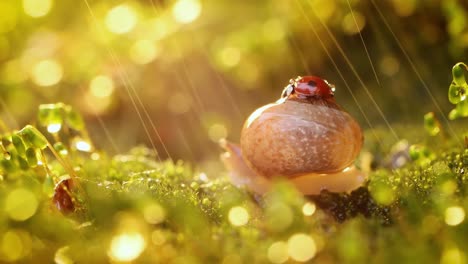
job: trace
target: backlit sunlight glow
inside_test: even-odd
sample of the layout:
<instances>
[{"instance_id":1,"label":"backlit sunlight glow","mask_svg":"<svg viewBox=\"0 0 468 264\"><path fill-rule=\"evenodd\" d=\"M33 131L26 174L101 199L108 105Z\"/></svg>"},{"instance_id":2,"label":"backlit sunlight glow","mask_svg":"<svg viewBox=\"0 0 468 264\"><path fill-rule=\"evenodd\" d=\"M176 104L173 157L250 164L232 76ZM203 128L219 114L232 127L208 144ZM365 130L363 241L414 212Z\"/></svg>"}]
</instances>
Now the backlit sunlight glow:
<instances>
[{"instance_id":1,"label":"backlit sunlight glow","mask_svg":"<svg viewBox=\"0 0 468 264\"><path fill-rule=\"evenodd\" d=\"M40 17L42 17L48 14L51 9L53 5L53 0L23 0L22 3L24 12L28 15L35 18Z\"/></svg>"},{"instance_id":2,"label":"backlit sunlight glow","mask_svg":"<svg viewBox=\"0 0 468 264\"><path fill-rule=\"evenodd\" d=\"M133 9L127 5L123 4L115 7L108 11L106 16L105 21L107 27L110 32L118 34L122 34L130 32L135 26L137 22L137 17Z\"/></svg>"},{"instance_id":3,"label":"backlit sunlight glow","mask_svg":"<svg viewBox=\"0 0 468 264\"><path fill-rule=\"evenodd\" d=\"M196 20L199 16L201 12L202 8L201 3L197 0L180 0L175 3L175 4L172 11L173 16L176 21L183 24L187 24L192 22Z\"/></svg>"},{"instance_id":4,"label":"backlit sunlight glow","mask_svg":"<svg viewBox=\"0 0 468 264\"><path fill-rule=\"evenodd\" d=\"M32 72L32 79L34 83L40 86L51 86L57 84L61 80L63 76L63 72L62 67L57 61L53 60L42 60L34 65Z\"/></svg>"},{"instance_id":5,"label":"backlit sunlight glow","mask_svg":"<svg viewBox=\"0 0 468 264\"><path fill-rule=\"evenodd\" d=\"M145 248L146 244L144 237L139 233L124 233L113 237L108 251L108 256L112 259L116 261L130 261L134 260L139 257Z\"/></svg>"},{"instance_id":6,"label":"backlit sunlight glow","mask_svg":"<svg viewBox=\"0 0 468 264\"><path fill-rule=\"evenodd\" d=\"M113 93L114 89L114 85L113 80L109 77L104 75L100 75L98 76L97 76L93 79L92 80L90 84L90 92L96 97L102 98L110 96Z\"/></svg>"}]
</instances>

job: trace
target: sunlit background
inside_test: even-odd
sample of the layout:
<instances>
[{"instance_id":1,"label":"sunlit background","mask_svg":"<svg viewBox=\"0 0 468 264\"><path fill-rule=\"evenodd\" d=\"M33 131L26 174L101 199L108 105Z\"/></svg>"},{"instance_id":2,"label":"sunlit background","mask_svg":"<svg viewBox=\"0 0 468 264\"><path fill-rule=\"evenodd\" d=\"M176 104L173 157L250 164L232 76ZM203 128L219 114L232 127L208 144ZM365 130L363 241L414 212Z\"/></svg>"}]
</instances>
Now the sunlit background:
<instances>
[{"instance_id":1,"label":"sunlit background","mask_svg":"<svg viewBox=\"0 0 468 264\"><path fill-rule=\"evenodd\" d=\"M162 156L201 162L214 160L220 152L216 142L224 137L237 142L243 121L257 107L277 99L290 78L310 74L321 76L337 86L337 101L358 120L364 129L422 121L422 114L432 111L443 120L451 108L446 97L451 78L450 68L456 62L467 58L468 35L467 2L454 0L419 1L413 0L360 1L356 0L281 0L259 1L180 0L176 1L152 0L105 1L101 0L9 0L0 2L0 117L9 128L18 128L36 119L37 105L61 101L75 107L84 115L92 138L98 147L114 153L124 151L137 144L153 145ZM127 234L112 242L117 249L122 241L132 240L140 244L138 236Z\"/></svg>"}]
</instances>

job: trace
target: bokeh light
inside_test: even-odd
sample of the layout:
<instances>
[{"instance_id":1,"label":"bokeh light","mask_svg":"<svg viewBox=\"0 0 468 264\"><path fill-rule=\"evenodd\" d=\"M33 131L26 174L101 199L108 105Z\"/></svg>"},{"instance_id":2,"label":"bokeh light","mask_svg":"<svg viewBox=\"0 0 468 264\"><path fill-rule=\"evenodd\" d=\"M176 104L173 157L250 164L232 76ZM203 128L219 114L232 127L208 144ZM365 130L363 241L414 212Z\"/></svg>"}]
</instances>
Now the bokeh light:
<instances>
[{"instance_id":1,"label":"bokeh light","mask_svg":"<svg viewBox=\"0 0 468 264\"><path fill-rule=\"evenodd\" d=\"M158 224L165 220L166 214L166 213L163 207L156 203L152 203L144 207L143 212L144 217L147 222L151 224Z\"/></svg>"},{"instance_id":2,"label":"bokeh light","mask_svg":"<svg viewBox=\"0 0 468 264\"><path fill-rule=\"evenodd\" d=\"M224 67L228 68L236 66L240 61L241 56L240 52L238 48L227 46L229 47L224 47L219 53L218 57L220 62Z\"/></svg>"},{"instance_id":3,"label":"bokeh light","mask_svg":"<svg viewBox=\"0 0 468 264\"><path fill-rule=\"evenodd\" d=\"M56 133L60 131L62 127L62 125L60 124L51 124L47 126L47 131L50 133Z\"/></svg>"},{"instance_id":4,"label":"bokeh light","mask_svg":"<svg viewBox=\"0 0 468 264\"><path fill-rule=\"evenodd\" d=\"M133 9L129 5L123 4L115 7L108 11L105 21L107 27L110 32L118 34L122 34L130 32L135 26L137 22L137 17Z\"/></svg>"},{"instance_id":5,"label":"bokeh light","mask_svg":"<svg viewBox=\"0 0 468 264\"><path fill-rule=\"evenodd\" d=\"M0 1L0 33L4 33L13 30L16 26L18 22L18 13L15 5L16 1Z\"/></svg>"},{"instance_id":6,"label":"bokeh light","mask_svg":"<svg viewBox=\"0 0 468 264\"><path fill-rule=\"evenodd\" d=\"M228 218L231 224L235 226L242 226L247 224L249 220L249 214L247 210L243 207L241 206L237 206L232 208L231 208L228 215Z\"/></svg>"},{"instance_id":7,"label":"bokeh light","mask_svg":"<svg viewBox=\"0 0 468 264\"><path fill-rule=\"evenodd\" d=\"M197 19L199 16L201 12L202 8L201 3L197 0L179 0L174 4L173 8L172 13L176 21L185 24L190 23Z\"/></svg>"},{"instance_id":8,"label":"bokeh light","mask_svg":"<svg viewBox=\"0 0 468 264\"><path fill-rule=\"evenodd\" d=\"M388 76L392 76L399 72L400 67L400 64L398 60L393 56L389 55L386 55L381 59L380 64L380 71L384 74Z\"/></svg>"},{"instance_id":9,"label":"bokeh light","mask_svg":"<svg viewBox=\"0 0 468 264\"><path fill-rule=\"evenodd\" d=\"M233 253L234 254L230 254L224 257L222 262L220 263L223 264L242 264L243 262L241 257L237 254Z\"/></svg>"},{"instance_id":10,"label":"bokeh light","mask_svg":"<svg viewBox=\"0 0 468 264\"><path fill-rule=\"evenodd\" d=\"M63 72L62 67L58 62L54 60L43 60L34 65L32 73L32 79L34 83L40 86L51 86L57 84L61 80L63 76Z\"/></svg>"},{"instance_id":11,"label":"bokeh light","mask_svg":"<svg viewBox=\"0 0 468 264\"><path fill-rule=\"evenodd\" d=\"M343 31L348 34L352 35L360 32L364 28L366 21L364 16L358 12L354 12L352 13L348 13L343 19L342 23Z\"/></svg>"},{"instance_id":12,"label":"bokeh light","mask_svg":"<svg viewBox=\"0 0 468 264\"><path fill-rule=\"evenodd\" d=\"M268 228L276 232L281 232L285 230L290 227L294 220L294 212L291 207L287 203L281 202L274 202L266 208L266 216L267 220Z\"/></svg>"},{"instance_id":13,"label":"bokeh light","mask_svg":"<svg viewBox=\"0 0 468 264\"><path fill-rule=\"evenodd\" d=\"M92 149L92 147L90 143L89 142L82 139L78 139L75 141L75 145L76 149L77 149L84 152L90 152Z\"/></svg>"},{"instance_id":14,"label":"bokeh light","mask_svg":"<svg viewBox=\"0 0 468 264\"><path fill-rule=\"evenodd\" d=\"M89 89L92 94L96 97L102 98L110 96L114 91L114 84L113 80L109 77L104 75L99 75L97 76L91 80Z\"/></svg>"},{"instance_id":15,"label":"bokeh light","mask_svg":"<svg viewBox=\"0 0 468 264\"><path fill-rule=\"evenodd\" d=\"M315 242L311 236L304 234L300 233L294 235L289 238L288 243L288 253L290 257L296 261L300 262L304 262L308 261L314 257L316 253L317 249Z\"/></svg>"},{"instance_id":16,"label":"bokeh light","mask_svg":"<svg viewBox=\"0 0 468 264\"><path fill-rule=\"evenodd\" d=\"M396 12L399 16L406 17L412 15L415 10L417 3L417 1L415 0L393 0L390 2L393 2L393 6Z\"/></svg>"},{"instance_id":17,"label":"bokeh light","mask_svg":"<svg viewBox=\"0 0 468 264\"><path fill-rule=\"evenodd\" d=\"M163 245L166 241L167 240L166 236L162 230L156 229L158 230L154 230L151 234L151 239L153 244L158 246Z\"/></svg>"},{"instance_id":18,"label":"bokeh light","mask_svg":"<svg viewBox=\"0 0 468 264\"><path fill-rule=\"evenodd\" d=\"M51 9L53 5L53 0L23 0L22 3L24 12L28 15L35 18L40 17L42 17L48 14Z\"/></svg>"},{"instance_id":19,"label":"bokeh light","mask_svg":"<svg viewBox=\"0 0 468 264\"><path fill-rule=\"evenodd\" d=\"M216 124L213 124L209 127L208 132L209 137L213 142L217 142L221 139L226 138L228 134L227 128L223 124L219 123L214 123Z\"/></svg>"},{"instance_id":20,"label":"bokeh light","mask_svg":"<svg viewBox=\"0 0 468 264\"><path fill-rule=\"evenodd\" d=\"M451 247L446 249L442 252L441 260L440 258L440 264L461 264L466 263L465 260L466 260L465 255L461 250L455 247Z\"/></svg>"},{"instance_id":21,"label":"bokeh light","mask_svg":"<svg viewBox=\"0 0 468 264\"><path fill-rule=\"evenodd\" d=\"M172 92L168 100L168 108L172 113L181 114L185 113L189 111L192 105L192 98L186 94L181 92L174 92L173 94Z\"/></svg>"},{"instance_id":22,"label":"bokeh light","mask_svg":"<svg viewBox=\"0 0 468 264\"><path fill-rule=\"evenodd\" d=\"M158 53L158 51L155 45L152 41L143 39L144 40L139 40L135 42L132 46L130 50L130 56L133 62L137 64L145 64L149 63L155 59Z\"/></svg>"},{"instance_id":23,"label":"bokeh light","mask_svg":"<svg viewBox=\"0 0 468 264\"><path fill-rule=\"evenodd\" d=\"M464 221L465 216L465 212L463 208L459 206L451 206L453 207L448 207L445 211L445 221L447 225L454 226L458 225Z\"/></svg>"},{"instance_id":24,"label":"bokeh light","mask_svg":"<svg viewBox=\"0 0 468 264\"><path fill-rule=\"evenodd\" d=\"M270 262L277 264L279 264L283 263L287 261L289 257L288 252L288 244L282 241L279 241L274 243L268 248L267 256Z\"/></svg>"},{"instance_id":25,"label":"bokeh light","mask_svg":"<svg viewBox=\"0 0 468 264\"><path fill-rule=\"evenodd\" d=\"M16 229L11 229L4 233L1 242L1 254L0 255L4 257L4 260L11 262L15 262L21 259L30 253L32 244L32 239L28 232L22 230Z\"/></svg>"},{"instance_id":26,"label":"bokeh light","mask_svg":"<svg viewBox=\"0 0 468 264\"><path fill-rule=\"evenodd\" d=\"M307 204L306 202L302 208L302 211L305 216L310 216L314 214L316 210L316 205L312 202L307 202Z\"/></svg>"},{"instance_id":27,"label":"bokeh light","mask_svg":"<svg viewBox=\"0 0 468 264\"><path fill-rule=\"evenodd\" d=\"M28 78L28 74L24 70L20 59L14 59L4 63L0 70L0 80L2 83L9 84L16 84L20 83L24 81Z\"/></svg>"},{"instance_id":28,"label":"bokeh light","mask_svg":"<svg viewBox=\"0 0 468 264\"><path fill-rule=\"evenodd\" d=\"M336 9L336 3L335 1L323 0L316 0L314 1L309 1L309 3L311 10L314 10L316 16L317 15L321 20L325 21L329 20L333 15Z\"/></svg>"},{"instance_id":29,"label":"bokeh light","mask_svg":"<svg viewBox=\"0 0 468 264\"><path fill-rule=\"evenodd\" d=\"M6 198L5 203L5 210L8 216L12 219L18 221L25 221L31 217L35 214L38 207L38 201L35 195L30 190L22 188L18 188L10 192Z\"/></svg>"},{"instance_id":30,"label":"bokeh light","mask_svg":"<svg viewBox=\"0 0 468 264\"><path fill-rule=\"evenodd\" d=\"M113 260L118 261L126 261L126 262L134 260L139 257L146 247L146 243L144 237L139 233L123 233L118 235L117 235L112 238L108 252L108 256Z\"/></svg>"}]
</instances>

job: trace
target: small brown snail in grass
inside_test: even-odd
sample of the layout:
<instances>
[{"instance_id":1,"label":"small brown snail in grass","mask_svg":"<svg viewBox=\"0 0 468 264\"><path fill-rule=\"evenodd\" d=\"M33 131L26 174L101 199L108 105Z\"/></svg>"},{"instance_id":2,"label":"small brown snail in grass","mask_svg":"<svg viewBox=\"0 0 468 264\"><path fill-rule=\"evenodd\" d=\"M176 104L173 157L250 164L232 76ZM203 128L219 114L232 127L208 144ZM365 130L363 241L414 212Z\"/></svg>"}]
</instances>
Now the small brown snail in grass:
<instances>
[{"instance_id":1,"label":"small brown snail in grass","mask_svg":"<svg viewBox=\"0 0 468 264\"><path fill-rule=\"evenodd\" d=\"M363 141L361 129L357 122L335 102L334 93L334 86L319 77L311 76L294 78L284 89L281 98L274 103L263 106L252 113L245 123L241 133L240 146L223 140L221 144L226 151L221 157L225 165L230 171L230 177L234 184L245 186L255 192L262 193L267 191L272 179L279 177L287 178L291 182L304 194L318 194L322 190L326 189L333 192L346 192L358 188L366 179L365 175L354 167L353 163L360 151Z\"/></svg>"}]
</instances>

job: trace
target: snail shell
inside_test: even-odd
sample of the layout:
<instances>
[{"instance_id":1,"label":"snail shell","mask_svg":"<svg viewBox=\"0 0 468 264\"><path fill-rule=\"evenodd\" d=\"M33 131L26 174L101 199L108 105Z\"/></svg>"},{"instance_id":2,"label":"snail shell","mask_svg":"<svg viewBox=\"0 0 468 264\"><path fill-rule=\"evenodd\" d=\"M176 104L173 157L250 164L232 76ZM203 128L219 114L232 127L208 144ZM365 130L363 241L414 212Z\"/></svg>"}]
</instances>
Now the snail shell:
<instances>
[{"instance_id":1,"label":"snail shell","mask_svg":"<svg viewBox=\"0 0 468 264\"><path fill-rule=\"evenodd\" d=\"M282 98L275 103L267 105L256 110L246 121L241 134L241 146L242 155L248 166L255 172L268 178L279 176L284 176L292 178L311 173L326 174L339 172L351 165L359 153L363 142L363 135L357 122L346 112L341 109L336 103L333 96L333 86L318 77L309 76L307 77L299 77L286 87Z\"/></svg>"}]
</instances>

